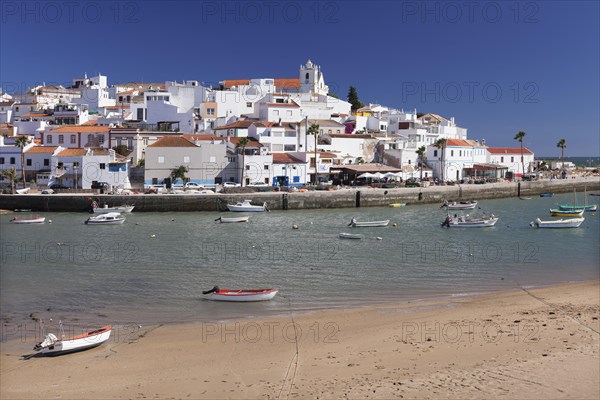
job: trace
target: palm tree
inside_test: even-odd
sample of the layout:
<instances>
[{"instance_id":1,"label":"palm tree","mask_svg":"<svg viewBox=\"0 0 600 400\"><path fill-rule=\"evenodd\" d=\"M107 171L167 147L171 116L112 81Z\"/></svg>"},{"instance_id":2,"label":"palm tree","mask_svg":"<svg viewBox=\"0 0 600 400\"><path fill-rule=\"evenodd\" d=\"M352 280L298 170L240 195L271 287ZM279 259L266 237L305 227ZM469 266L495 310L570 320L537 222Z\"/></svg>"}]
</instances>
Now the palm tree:
<instances>
[{"instance_id":1,"label":"palm tree","mask_svg":"<svg viewBox=\"0 0 600 400\"><path fill-rule=\"evenodd\" d=\"M24 149L29 143L28 137L26 136L19 136L15 141L15 145L16 147L20 147L21 151L21 168L23 184L23 188L25 188L26 182L25 168L24 153Z\"/></svg>"},{"instance_id":2,"label":"palm tree","mask_svg":"<svg viewBox=\"0 0 600 400\"><path fill-rule=\"evenodd\" d=\"M524 131L520 131L515 135L514 139L519 141L520 143L521 165L522 163L522 175L526 174L525 173L524 168L523 146L523 140L526 134Z\"/></svg>"},{"instance_id":3,"label":"palm tree","mask_svg":"<svg viewBox=\"0 0 600 400\"><path fill-rule=\"evenodd\" d=\"M250 140L246 137L240 137L236 146L236 148L241 149L242 158L241 175L241 182L240 182L242 187L245 186L245 181L244 176L245 172L245 148L248 144Z\"/></svg>"},{"instance_id":4,"label":"palm tree","mask_svg":"<svg viewBox=\"0 0 600 400\"><path fill-rule=\"evenodd\" d=\"M444 178L445 178L444 174L445 170L445 148L447 143L447 139L443 138L439 138L433 145L434 146L441 150L441 159L440 157L441 163L441 182L445 182Z\"/></svg>"},{"instance_id":5,"label":"palm tree","mask_svg":"<svg viewBox=\"0 0 600 400\"><path fill-rule=\"evenodd\" d=\"M426 151L426 147L423 145L416 150L416 154L418 155L420 167L420 178L422 181L423 173L423 169L422 171L424 159Z\"/></svg>"},{"instance_id":6,"label":"palm tree","mask_svg":"<svg viewBox=\"0 0 600 400\"><path fill-rule=\"evenodd\" d=\"M564 139L560 139L556 146L560 148L561 148L562 154L561 159L562 157L562 169L566 168L565 167L564 160L564 150L566 147L566 140Z\"/></svg>"},{"instance_id":7,"label":"palm tree","mask_svg":"<svg viewBox=\"0 0 600 400\"><path fill-rule=\"evenodd\" d=\"M9 180L11 188L11 194L15 194L15 182L17 175L15 168L9 168L11 169L6 169L1 172L1 174L2 178L6 178Z\"/></svg>"},{"instance_id":8,"label":"palm tree","mask_svg":"<svg viewBox=\"0 0 600 400\"><path fill-rule=\"evenodd\" d=\"M318 124L312 124L309 128L307 133L310 134L314 135L315 139L315 149L314 147L315 156L314 161L315 159L315 184L317 185L319 184L318 177L317 155L317 146L318 138L320 127Z\"/></svg>"},{"instance_id":9,"label":"palm tree","mask_svg":"<svg viewBox=\"0 0 600 400\"><path fill-rule=\"evenodd\" d=\"M172 181L172 183L174 183L179 179L181 179L184 184L186 179L186 178L185 174L189 171L187 167L183 165L179 165L181 166L172 169L171 172L170 176Z\"/></svg>"}]
</instances>

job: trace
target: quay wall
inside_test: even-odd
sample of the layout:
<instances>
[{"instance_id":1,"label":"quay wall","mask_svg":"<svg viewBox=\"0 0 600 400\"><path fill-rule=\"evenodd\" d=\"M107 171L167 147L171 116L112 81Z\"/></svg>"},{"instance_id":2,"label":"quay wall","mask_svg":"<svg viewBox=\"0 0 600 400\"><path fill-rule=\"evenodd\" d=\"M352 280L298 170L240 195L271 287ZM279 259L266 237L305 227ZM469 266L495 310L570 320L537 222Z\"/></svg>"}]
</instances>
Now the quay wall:
<instances>
[{"instance_id":1,"label":"quay wall","mask_svg":"<svg viewBox=\"0 0 600 400\"><path fill-rule=\"evenodd\" d=\"M226 205L250 198L255 205L267 202L269 210L368 207L387 206L391 203L424 204L429 203L441 203L444 199L453 200L478 200L500 198L518 197L520 191L520 197L536 196L542 193L558 193L571 192L575 189L579 194L586 188L588 192L600 190L600 177L589 177L570 180L548 180L514 183L502 183L478 185L433 186L420 188L377 189L364 187L327 191L289 192L262 192L235 194L195 195L109 195L75 194L52 194L0 195L0 209L8 210L21 209L29 209L33 211L70 212L80 212L89 211L90 203L89 198L93 196L101 203L112 205L130 204L135 205L134 212L201 211L227 211ZM589 198L590 203L597 203L596 199Z\"/></svg>"}]
</instances>

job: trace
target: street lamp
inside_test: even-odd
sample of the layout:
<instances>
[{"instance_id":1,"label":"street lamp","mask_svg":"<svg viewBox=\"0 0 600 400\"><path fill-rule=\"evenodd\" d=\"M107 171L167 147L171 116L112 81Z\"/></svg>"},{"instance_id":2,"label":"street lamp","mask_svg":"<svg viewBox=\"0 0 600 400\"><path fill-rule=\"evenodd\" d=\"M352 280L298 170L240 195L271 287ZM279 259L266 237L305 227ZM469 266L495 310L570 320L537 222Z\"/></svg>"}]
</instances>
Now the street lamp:
<instances>
[{"instance_id":1,"label":"street lamp","mask_svg":"<svg viewBox=\"0 0 600 400\"><path fill-rule=\"evenodd\" d=\"M74 188L76 191L78 187L77 186L77 176L78 166L76 165L73 166L74 176L74 181L75 183Z\"/></svg>"}]
</instances>

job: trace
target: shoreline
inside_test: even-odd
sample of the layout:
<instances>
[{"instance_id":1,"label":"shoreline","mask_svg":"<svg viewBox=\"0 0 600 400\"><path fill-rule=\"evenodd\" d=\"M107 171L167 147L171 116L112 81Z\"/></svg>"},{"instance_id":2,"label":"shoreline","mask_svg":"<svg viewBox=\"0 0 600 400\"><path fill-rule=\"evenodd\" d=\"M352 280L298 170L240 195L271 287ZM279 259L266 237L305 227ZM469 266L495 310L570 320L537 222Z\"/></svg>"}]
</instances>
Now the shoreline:
<instances>
[{"instance_id":1,"label":"shoreline","mask_svg":"<svg viewBox=\"0 0 600 400\"><path fill-rule=\"evenodd\" d=\"M48 398L56 396L55 389L67 398L126 398L146 396L163 397L222 398L277 397L282 394L289 398L388 398L392 397L427 398L435 397L456 398L597 398L599 394L600 281L594 280L442 300L334 310L222 322L173 324L116 332L109 342L95 349L62 357L19 360L24 344L4 343L1 356L2 398ZM557 367L563 373L556 377Z\"/></svg>"},{"instance_id":2,"label":"shoreline","mask_svg":"<svg viewBox=\"0 0 600 400\"><path fill-rule=\"evenodd\" d=\"M249 199L255 204L267 202L270 210L284 210L334 208L350 208L388 206L395 203L420 204L442 203L444 199L453 200L476 200L530 196L546 193L567 193L576 190L581 193L585 189L592 191L600 190L600 177L594 177L560 180L548 180L517 182L507 182L478 185L433 186L414 188L396 188L390 189L359 187L329 191L281 192L219 193L212 195L153 194L145 195L103 195L90 193L80 194L60 194L44 195L40 194L8 195L0 195L0 209L11 210L22 208L30 209L34 212L88 212L90 205L89 197L93 197L100 202L114 205L131 204L135 205L134 212L198 211L227 211L227 204Z\"/></svg>"}]
</instances>

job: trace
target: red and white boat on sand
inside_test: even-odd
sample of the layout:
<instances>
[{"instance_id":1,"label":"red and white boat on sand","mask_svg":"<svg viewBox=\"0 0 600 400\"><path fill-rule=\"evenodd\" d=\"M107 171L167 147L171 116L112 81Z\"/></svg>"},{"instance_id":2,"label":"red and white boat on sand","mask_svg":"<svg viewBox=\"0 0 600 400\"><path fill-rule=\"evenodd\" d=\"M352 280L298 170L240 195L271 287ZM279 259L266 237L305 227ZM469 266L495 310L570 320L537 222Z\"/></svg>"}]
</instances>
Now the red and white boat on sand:
<instances>
[{"instance_id":1,"label":"red and white boat on sand","mask_svg":"<svg viewBox=\"0 0 600 400\"><path fill-rule=\"evenodd\" d=\"M239 302L250 302L271 300L278 292L278 289L274 288L260 289L220 289L217 285L210 290L202 292L205 298L209 300Z\"/></svg>"},{"instance_id":2,"label":"red and white boat on sand","mask_svg":"<svg viewBox=\"0 0 600 400\"><path fill-rule=\"evenodd\" d=\"M26 218L22 218L16 217L10 220L10 222L14 224L43 224L45 221L45 217Z\"/></svg>"},{"instance_id":3,"label":"red and white boat on sand","mask_svg":"<svg viewBox=\"0 0 600 400\"><path fill-rule=\"evenodd\" d=\"M113 326L105 326L105 327L76 336L69 338L58 339L54 334L49 333L43 341L34 346L34 350L38 351L38 354L42 354L50 356L65 354L85 350L96 347L109 340Z\"/></svg>"}]
</instances>

